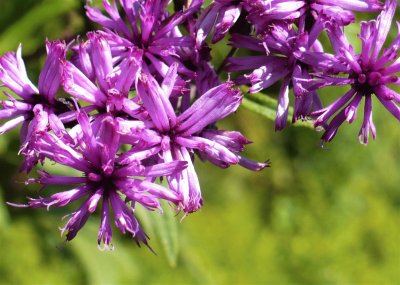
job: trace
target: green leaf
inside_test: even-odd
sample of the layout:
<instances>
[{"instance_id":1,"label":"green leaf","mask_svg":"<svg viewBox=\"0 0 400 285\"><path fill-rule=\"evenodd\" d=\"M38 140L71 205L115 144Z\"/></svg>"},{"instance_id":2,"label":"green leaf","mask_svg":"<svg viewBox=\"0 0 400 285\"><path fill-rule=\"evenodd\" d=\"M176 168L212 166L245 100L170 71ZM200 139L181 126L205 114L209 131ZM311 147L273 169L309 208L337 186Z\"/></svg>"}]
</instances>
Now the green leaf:
<instances>
[{"instance_id":1,"label":"green leaf","mask_svg":"<svg viewBox=\"0 0 400 285\"><path fill-rule=\"evenodd\" d=\"M37 37L37 29L52 21L56 21L56 19L73 8L79 5L79 1L68 0L60 1L48 0L50 1L45 1L28 12L16 22L14 23L0 35L1 40L0 45L0 51L15 50L19 42L24 40L26 44L24 46L29 50L35 50L39 45L43 45L42 39Z\"/></svg>"},{"instance_id":2,"label":"green leaf","mask_svg":"<svg viewBox=\"0 0 400 285\"><path fill-rule=\"evenodd\" d=\"M155 212L150 212L146 209L137 204L135 214L138 218L145 231L151 238L156 236L156 238L162 246L168 262L171 267L177 267L177 259L179 251L179 246L178 219L168 203L162 201L161 204L162 204L163 212L162 214L158 214Z\"/></svg>"},{"instance_id":3,"label":"green leaf","mask_svg":"<svg viewBox=\"0 0 400 285\"><path fill-rule=\"evenodd\" d=\"M246 93L246 98L254 102L258 103L262 105L270 108L275 112L278 102L277 100L265 94L261 93L248 93L247 95Z\"/></svg>"},{"instance_id":4,"label":"green leaf","mask_svg":"<svg viewBox=\"0 0 400 285\"><path fill-rule=\"evenodd\" d=\"M4 202L2 196L3 191L1 187L0 188L0 229L5 227L8 223L9 217L8 218L8 213L6 208L7 206Z\"/></svg>"},{"instance_id":5,"label":"green leaf","mask_svg":"<svg viewBox=\"0 0 400 285\"><path fill-rule=\"evenodd\" d=\"M255 93L253 94L246 94L245 98L243 99L242 106L247 109L263 116L266 118L274 121L276 116L276 108L278 104L277 100L265 94L259 93ZM289 106L288 119L288 123L294 126L305 127L313 129L313 125L311 121L303 121L299 120L294 124L292 124L291 118L293 114L293 108Z\"/></svg>"},{"instance_id":6,"label":"green leaf","mask_svg":"<svg viewBox=\"0 0 400 285\"><path fill-rule=\"evenodd\" d=\"M178 220L179 221L174 212L168 204L164 202L163 205L164 213L161 215L151 215L154 220L155 229L156 235L160 241L162 245L167 258L168 262L171 267L176 267L179 250L178 225L177 227Z\"/></svg>"},{"instance_id":7,"label":"green leaf","mask_svg":"<svg viewBox=\"0 0 400 285\"><path fill-rule=\"evenodd\" d=\"M265 106L262 105L246 98L244 98L242 102L242 106L247 109L251 111L261 115L268 119L272 120L273 122L275 119L275 114L276 114L275 110L269 107Z\"/></svg>"}]
</instances>

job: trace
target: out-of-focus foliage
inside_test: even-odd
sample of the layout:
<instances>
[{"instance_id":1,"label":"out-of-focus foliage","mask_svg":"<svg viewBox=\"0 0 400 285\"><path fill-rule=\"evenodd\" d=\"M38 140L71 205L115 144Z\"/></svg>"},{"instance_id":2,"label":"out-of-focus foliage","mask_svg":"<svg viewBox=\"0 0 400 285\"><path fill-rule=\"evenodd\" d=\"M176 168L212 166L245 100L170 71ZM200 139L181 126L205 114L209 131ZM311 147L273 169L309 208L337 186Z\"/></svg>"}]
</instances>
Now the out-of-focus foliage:
<instances>
[{"instance_id":1,"label":"out-of-focus foliage","mask_svg":"<svg viewBox=\"0 0 400 285\"><path fill-rule=\"evenodd\" d=\"M400 129L398 123L376 103L374 118L379 138L365 147L357 142L358 123L343 126L333 143L320 147L319 134L307 128L290 128L278 133L273 131L273 122L242 108L231 118L223 122L225 128L239 129L256 143L248 147L247 155L257 160L272 159L273 167L260 173L252 173L235 166L225 171L196 160L205 202L201 211L188 216L180 223L166 205L164 217L157 213L143 214L139 216L151 239L150 243L158 255L153 254L145 248L139 249L132 240L115 232L114 238L115 250L111 252L100 252L97 247L97 229L101 219L93 217L72 242L65 245L57 227L63 225L62 216L74 209L15 209L5 205L4 201L23 202L26 196L47 195L55 189L45 189L41 194L35 186L27 188L22 182L27 178L17 172L20 159L17 155L19 144L17 130L0 137L0 203L0 284L166 284L396 284L400 283ZM2 0L0 4L0 53L16 49L21 41L29 73L34 82L44 58L44 40L61 37L70 41L75 33L81 33L93 27L84 18L83 4L77 0L54 1ZM344 89L336 88L325 91L324 98L343 94ZM227 49L215 50L216 62L221 62ZM356 32L355 25L348 29ZM392 39L396 32L393 26Z\"/></svg>"}]
</instances>

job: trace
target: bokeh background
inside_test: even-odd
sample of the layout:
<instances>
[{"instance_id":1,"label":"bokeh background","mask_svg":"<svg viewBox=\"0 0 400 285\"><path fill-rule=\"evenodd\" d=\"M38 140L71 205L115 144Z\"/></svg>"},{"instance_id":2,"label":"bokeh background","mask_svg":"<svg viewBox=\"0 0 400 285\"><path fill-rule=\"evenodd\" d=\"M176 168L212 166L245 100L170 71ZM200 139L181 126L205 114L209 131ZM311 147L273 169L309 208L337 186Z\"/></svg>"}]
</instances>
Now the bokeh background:
<instances>
[{"instance_id":1,"label":"bokeh background","mask_svg":"<svg viewBox=\"0 0 400 285\"><path fill-rule=\"evenodd\" d=\"M15 209L6 205L4 201L23 202L26 196L47 195L51 189L40 193L37 187L26 187L23 182L27 177L18 173L21 157L17 156L19 146L18 129L2 135L0 143L0 284L400 284L400 124L375 100L374 119L379 137L365 146L358 143L357 136L362 116L352 125L344 125L332 143L320 147L320 133L301 127L291 127L276 133L272 122L243 108L220 124L221 128L241 131L255 143L249 146L246 155L257 160L272 159L273 167L259 173L252 173L237 167L222 170L209 164L196 161L205 203L204 208L182 220L166 205L164 215L138 210L141 221L151 238L150 242L157 256L145 248L138 248L131 239L114 231L115 250L102 252L97 249L97 231L100 221L99 216L95 214L72 242L66 244L57 229L66 222L60 219L79 205L64 209ZM0 53L16 49L20 42L23 46L23 54L31 80L37 82L38 74L45 58L44 40L61 38L70 41L78 34L97 28L84 18L84 3L77 0L0 0ZM325 90L324 100L329 101L345 92L342 88ZM357 24L346 28L354 45L358 49ZM221 61L228 50L222 46L214 52L216 65ZM394 26L389 38L393 40L397 32Z\"/></svg>"}]
</instances>

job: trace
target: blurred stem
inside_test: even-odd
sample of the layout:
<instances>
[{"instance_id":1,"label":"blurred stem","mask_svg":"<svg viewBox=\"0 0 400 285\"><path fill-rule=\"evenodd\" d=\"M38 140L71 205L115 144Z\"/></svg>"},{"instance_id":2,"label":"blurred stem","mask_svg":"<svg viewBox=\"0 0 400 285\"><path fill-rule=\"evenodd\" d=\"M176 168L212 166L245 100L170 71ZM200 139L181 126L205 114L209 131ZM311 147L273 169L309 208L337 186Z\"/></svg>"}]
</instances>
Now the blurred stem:
<instances>
[{"instance_id":1,"label":"blurred stem","mask_svg":"<svg viewBox=\"0 0 400 285\"><path fill-rule=\"evenodd\" d=\"M265 94L261 93L249 93L248 94L246 89L249 89L247 88L242 88L242 91L247 93L246 97L247 98L254 102L258 103L264 106L272 109L275 110L277 106L277 100Z\"/></svg>"},{"instance_id":2,"label":"blurred stem","mask_svg":"<svg viewBox=\"0 0 400 285\"><path fill-rule=\"evenodd\" d=\"M270 120L275 121L276 116L276 112L277 100L267 95L260 93L255 93L253 94L247 94L245 98L243 99L242 104L243 107L251 111L261 115ZM294 108L290 107L288 117L288 123L294 126L305 127L310 129L314 129L313 125L311 121L306 121L298 120L293 124L291 120L293 113L293 109ZM245 87L241 89L244 91Z\"/></svg>"},{"instance_id":3,"label":"blurred stem","mask_svg":"<svg viewBox=\"0 0 400 285\"><path fill-rule=\"evenodd\" d=\"M272 109L261 105L252 101L252 100L245 98L244 98L241 105L242 106L247 109L251 111L261 115L268 119L272 120L273 122L275 119L276 111Z\"/></svg>"}]
</instances>

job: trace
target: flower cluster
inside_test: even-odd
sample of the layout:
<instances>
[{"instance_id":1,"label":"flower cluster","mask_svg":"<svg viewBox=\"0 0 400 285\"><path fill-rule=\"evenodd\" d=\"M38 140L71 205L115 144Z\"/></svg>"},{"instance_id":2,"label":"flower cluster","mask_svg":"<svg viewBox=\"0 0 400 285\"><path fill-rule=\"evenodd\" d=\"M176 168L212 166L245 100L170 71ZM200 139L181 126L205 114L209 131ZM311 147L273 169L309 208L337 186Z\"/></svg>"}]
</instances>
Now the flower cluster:
<instances>
[{"instance_id":1,"label":"flower cluster","mask_svg":"<svg viewBox=\"0 0 400 285\"><path fill-rule=\"evenodd\" d=\"M275 124L277 131L287 126L291 88L294 96L292 121L315 118L314 125L325 129L322 140L331 141L343 121L354 122L359 103L365 98L364 119L359 136L360 142L367 143L370 131L375 139L376 132L372 119L372 94L400 121L400 96L387 85L400 83L399 34L387 48L382 51L396 9L396 0L360 0L350 1L334 0L217 0L205 7L202 0L174 1L174 7L166 0L103 0L103 9L88 4L85 8L87 17L101 27L69 44L59 40L46 42L47 57L36 87L27 76L21 47L0 57L0 77L7 100L2 101L0 134L22 124L20 153L25 157L20 170L29 173L39 163L43 164L49 160L80 172L81 176L58 176L38 169L38 177L29 179L27 183L38 183L44 186L63 185L71 189L45 197L32 198L25 204L10 204L19 207L40 208L61 207L81 199L81 206L71 214L64 228L67 240L72 240L101 203L101 222L98 235L98 245L112 249L111 212L116 226L121 232L130 234L138 244L147 244L147 237L135 216L137 203L149 210L162 211L160 201L164 199L185 215L197 211L203 204L199 181L194 166L195 156L223 168L236 164L256 172L270 166L269 162L258 162L245 158L240 154L250 142L241 132L217 129L217 122L235 112L240 105L243 97L238 85L248 85L250 95L280 83ZM354 11L380 13L377 19L361 23L360 37L362 44L362 52L356 53L346 37L343 27L355 21ZM326 107L322 106L318 91L325 86L350 85L350 91ZM220 68L213 67L211 50L229 35L232 49ZM326 52L319 38L323 32L328 35L333 53ZM234 50L247 49L248 57L233 57ZM221 80L223 70L234 73L227 82Z\"/></svg>"},{"instance_id":2,"label":"flower cluster","mask_svg":"<svg viewBox=\"0 0 400 285\"><path fill-rule=\"evenodd\" d=\"M194 48L195 40L193 36L183 36L183 30L199 9L200 4L193 3L183 11L170 15L166 10L168 1L120 1L123 16L115 3L103 2L107 15L103 15L99 9L90 6L86 7L88 17L103 26L102 30L89 32L86 40L68 45L61 41L46 42L47 58L39 77L38 88L28 78L21 54L21 47L15 52L7 53L0 58L0 80L7 89L5 93L9 100L2 100L1 119L7 119L0 128L1 134L21 124L21 152L25 156L21 170L29 173L38 162L45 163L49 160L80 172L80 176L57 176L40 169L38 178L30 178L27 183L38 183L44 186L55 185L70 187L67 191L59 192L48 197L32 198L25 204L10 204L19 207L40 208L61 207L82 199L80 207L72 213L62 231L66 233L66 240L73 239L99 205L101 209L101 224L98 235L98 245L112 249L111 213L118 229L123 233L128 233L139 243L147 244L147 237L135 216L135 206L139 204L149 210L162 211L160 201L164 200L186 214L197 211L203 204L199 181L194 166L195 155L223 168L238 164L251 170L257 171L269 166L269 162L254 162L240 155L248 141L240 132L217 129L216 123L236 111L242 101L242 94L231 81L221 82L209 62L199 58L199 49ZM166 180L167 186L160 185L159 180Z\"/></svg>"},{"instance_id":3,"label":"flower cluster","mask_svg":"<svg viewBox=\"0 0 400 285\"><path fill-rule=\"evenodd\" d=\"M359 135L359 142L367 144L370 132L375 139L376 133L372 118L372 94L394 115L400 121L400 95L388 87L388 84L399 84L400 60L398 53L400 41L400 33L387 49L382 49L391 26L397 4L397 0L386 0L384 4L376 0L338 1L321 0L303 1L271 1L242 1L243 9L248 12L247 19L255 28L254 35L232 33L232 45L237 48L246 49L259 54L242 57L232 57L228 59L227 71L246 71L235 79L236 84L250 84L249 93L256 93L280 82L275 124L277 130L283 129L287 123L290 103L289 96L292 87L294 98L292 121L314 119L314 126L325 130L321 140L327 142L333 139L342 123L346 121L350 123L354 121L359 104L365 97L364 118ZM362 43L362 50L357 54L344 33L344 26L356 21L353 11L370 12L381 12L376 20L362 22L359 37ZM326 107L323 107L317 91L323 87L341 85L350 85L350 91ZM329 37L330 47L335 53L325 52L325 48L319 39L323 32Z\"/></svg>"}]
</instances>

